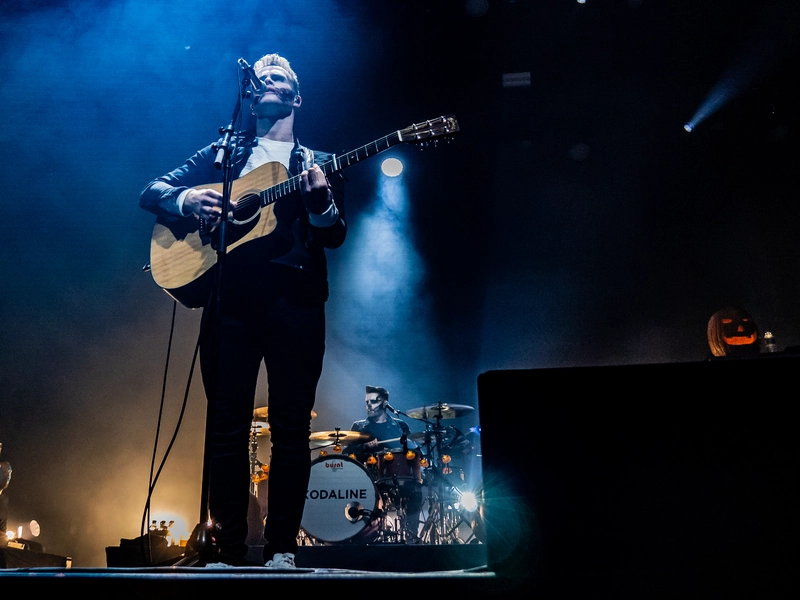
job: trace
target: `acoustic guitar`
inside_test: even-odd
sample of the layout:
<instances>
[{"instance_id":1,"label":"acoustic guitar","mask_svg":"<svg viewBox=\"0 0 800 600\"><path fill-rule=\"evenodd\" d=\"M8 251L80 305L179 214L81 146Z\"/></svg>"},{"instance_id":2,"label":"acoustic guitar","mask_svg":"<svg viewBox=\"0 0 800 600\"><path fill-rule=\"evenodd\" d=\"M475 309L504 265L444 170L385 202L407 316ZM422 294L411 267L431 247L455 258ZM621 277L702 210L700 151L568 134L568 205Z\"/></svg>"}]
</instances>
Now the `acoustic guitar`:
<instances>
[{"instance_id":1,"label":"acoustic guitar","mask_svg":"<svg viewBox=\"0 0 800 600\"><path fill-rule=\"evenodd\" d=\"M195 215L174 221L158 218L152 233L150 253L150 271L157 285L186 307L197 308L205 306L212 287L212 278L218 258L215 241L215 228L209 226L205 219ZM300 189L301 180L299 175L290 177L282 163L272 162L258 167L232 182L230 199L232 215L227 224L228 235L225 253L230 254L250 242L270 235L275 229L277 222L273 204L282 198ZM423 145L452 137L460 131L456 118L451 114L412 125L342 155L334 155L328 162L318 165L328 176L402 143ZM192 189L214 189L222 194L222 182L196 186Z\"/></svg>"}]
</instances>

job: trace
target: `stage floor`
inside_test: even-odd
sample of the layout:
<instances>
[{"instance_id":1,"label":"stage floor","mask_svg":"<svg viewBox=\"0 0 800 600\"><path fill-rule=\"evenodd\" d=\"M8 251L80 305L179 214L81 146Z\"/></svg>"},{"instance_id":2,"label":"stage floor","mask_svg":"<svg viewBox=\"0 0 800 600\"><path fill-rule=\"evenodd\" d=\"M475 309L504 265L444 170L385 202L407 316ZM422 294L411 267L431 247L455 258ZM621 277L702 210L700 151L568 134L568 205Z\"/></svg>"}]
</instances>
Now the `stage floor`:
<instances>
[{"instance_id":1,"label":"stage floor","mask_svg":"<svg viewBox=\"0 0 800 600\"><path fill-rule=\"evenodd\" d=\"M147 594L148 600L196 591L202 593L209 582L225 582L227 593L252 593L278 583L289 584L298 592L342 593L346 592L373 593L377 590L391 590L401 594L434 592L443 585L469 591L470 595L488 597L498 591L499 578L487 566L485 545L416 546L382 544L381 545L300 547L296 559L298 570L275 570L262 567L230 567L222 565L198 566L116 566L125 561L118 548L109 548L110 567L102 568L72 568L61 566L21 566L22 556L17 556L16 568L0 569L0 579L25 580L21 586L28 590L47 591L66 591L106 593ZM255 554L261 548L253 548ZM7 567L16 564L9 561Z\"/></svg>"},{"instance_id":2,"label":"stage floor","mask_svg":"<svg viewBox=\"0 0 800 600\"><path fill-rule=\"evenodd\" d=\"M428 572L376 571L327 568L299 568L293 571L277 571L261 567L206 567L60 568L46 567L0 570L0 580L18 580L18 589L39 594L68 592L96 594L123 594L125 598L141 595L149 600L177 597L181 595L211 593L208 584L224 583L226 595L270 592L278 584L284 590L291 586L292 594L329 594L333 597L355 594L363 596L388 593L401 595L438 594L443 589L462 590L471 597L492 597L499 591L498 580L495 574L483 568L472 570Z\"/></svg>"}]
</instances>

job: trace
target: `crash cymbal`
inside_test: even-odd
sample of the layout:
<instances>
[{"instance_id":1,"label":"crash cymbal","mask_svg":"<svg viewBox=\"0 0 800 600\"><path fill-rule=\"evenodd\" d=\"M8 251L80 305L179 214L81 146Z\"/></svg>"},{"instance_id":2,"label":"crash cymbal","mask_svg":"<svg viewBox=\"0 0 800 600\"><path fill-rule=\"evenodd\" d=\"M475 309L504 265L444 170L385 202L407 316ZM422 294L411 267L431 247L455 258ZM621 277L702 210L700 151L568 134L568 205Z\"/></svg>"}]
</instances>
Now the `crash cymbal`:
<instances>
[{"instance_id":1,"label":"crash cymbal","mask_svg":"<svg viewBox=\"0 0 800 600\"><path fill-rule=\"evenodd\" d=\"M437 403L439 404L410 409L406 413L408 417L416 419L422 419L435 418L450 419L460 417L470 413L475 410L472 406L443 403Z\"/></svg>"},{"instance_id":2,"label":"crash cymbal","mask_svg":"<svg viewBox=\"0 0 800 600\"><path fill-rule=\"evenodd\" d=\"M343 443L347 444L359 442L365 442L375 438L372 435L356 431L337 430L333 431L326 431L312 432L309 437L310 441L318 444L335 443Z\"/></svg>"},{"instance_id":3,"label":"crash cymbal","mask_svg":"<svg viewBox=\"0 0 800 600\"><path fill-rule=\"evenodd\" d=\"M254 411L254 419L266 421L268 414L268 405L263 407L257 408ZM311 415L312 419L317 417L317 413L312 410Z\"/></svg>"}]
</instances>

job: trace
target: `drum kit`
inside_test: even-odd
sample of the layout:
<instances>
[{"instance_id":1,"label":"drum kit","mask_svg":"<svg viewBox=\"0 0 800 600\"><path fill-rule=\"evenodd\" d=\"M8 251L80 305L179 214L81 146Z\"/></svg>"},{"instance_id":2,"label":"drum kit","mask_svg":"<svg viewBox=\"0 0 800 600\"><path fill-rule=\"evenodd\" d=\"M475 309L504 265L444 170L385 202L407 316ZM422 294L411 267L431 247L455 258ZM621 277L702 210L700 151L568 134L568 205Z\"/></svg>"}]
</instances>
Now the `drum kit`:
<instances>
[{"instance_id":1,"label":"drum kit","mask_svg":"<svg viewBox=\"0 0 800 600\"><path fill-rule=\"evenodd\" d=\"M418 516L408 515L419 520L416 544L459 544L484 542L481 504L473 512L461 509L464 493L476 493L480 476L473 473L468 479L464 473L477 458L475 444L455 426L444 426L441 422L467 416L475 410L470 406L439 402L433 405L424 406L397 413L424 423L425 429L402 438L378 440L382 448L359 461L355 454L343 454L346 447L371 441L375 437L363 432L337 429L310 433L310 451L318 453L311 461L311 471L304 513L298 542L303 545L406 543L408 529L400 526L405 520L410 494L420 494L422 506ZM250 435L250 492L257 505L262 523L266 515L266 497L268 493L269 464L258 460L259 439L269 436L268 407L255 408ZM312 410L312 420L318 415Z\"/></svg>"},{"instance_id":2,"label":"drum kit","mask_svg":"<svg viewBox=\"0 0 800 600\"><path fill-rule=\"evenodd\" d=\"M425 423L425 430L400 438L378 441L384 449L367 455L345 454L347 447L375 439L367 433L340 429L312 432L309 445L319 454L313 459L299 543L306 545L389 543L458 544L483 542L482 507L479 502L471 511L465 511L462 501L468 487L474 487L475 477L466 478L461 460L470 459L475 446L457 427L443 425L442 421L468 416L474 409L469 406L440 402L432 405L411 409L406 413L394 412ZM421 496L419 515L406 514L406 509L414 504L408 499L415 493ZM420 520L417 527L403 527L406 517ZM415 530L414 540L407 539L408 531Z\"/></svg>"}]
</instances>

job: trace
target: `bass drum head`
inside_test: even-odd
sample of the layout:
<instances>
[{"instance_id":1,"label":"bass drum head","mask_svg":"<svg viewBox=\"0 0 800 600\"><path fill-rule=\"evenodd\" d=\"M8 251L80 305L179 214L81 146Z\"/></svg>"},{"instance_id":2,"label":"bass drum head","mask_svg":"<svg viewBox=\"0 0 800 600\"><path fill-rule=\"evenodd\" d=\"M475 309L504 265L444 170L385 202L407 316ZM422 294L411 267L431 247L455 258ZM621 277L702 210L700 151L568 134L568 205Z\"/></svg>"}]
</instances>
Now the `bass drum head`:
<instances>
[{"instance_id":1,"label":"bass drum head","mask_svg":"<svg viewBox=\"0 0 800 600\"><path fill-rule=\"evenodd\" d=\"M371 477L364 467L350 457L342 455L330 455L313 460L301 527L310 536L319 542L338 543L349 541L358 541L367 542L378 528L381 504L380 495Z\"/></svg>"}]
</instances>

